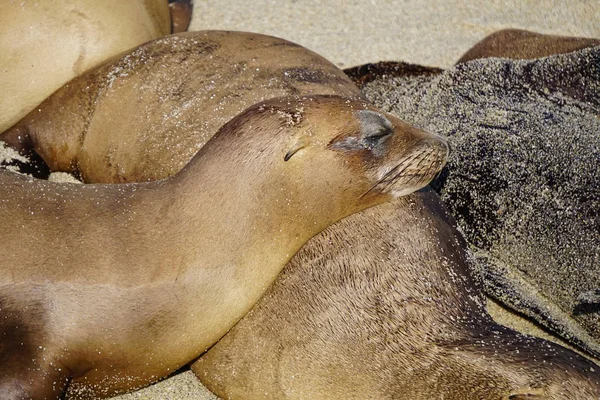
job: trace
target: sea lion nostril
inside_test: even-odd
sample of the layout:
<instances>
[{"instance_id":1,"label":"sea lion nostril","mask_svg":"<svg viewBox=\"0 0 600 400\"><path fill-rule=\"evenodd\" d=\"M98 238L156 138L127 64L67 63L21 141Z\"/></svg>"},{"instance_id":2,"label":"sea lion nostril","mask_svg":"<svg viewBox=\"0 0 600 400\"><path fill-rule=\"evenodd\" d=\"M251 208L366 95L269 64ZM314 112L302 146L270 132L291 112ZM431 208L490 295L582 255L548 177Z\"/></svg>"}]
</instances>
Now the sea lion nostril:
<instances>
[{"instance_id":1,"label":"sea lion nostril","mask_svg":"<svg viewBox=\"0 0 600 400\"><path fill-rule=\"evenodd\" d=\"M420 161L420 167L424 167L428 164L433 164L436 168L436 173L446 164L449 154L449 149L448 142L442 137L431 135L433 136L421 139L414 145L414 149L412 152Z\"/></svg>"},{"instance_id":2,"label":"sea lion nostril","mask_svg":"<svg viewBox=\"0 0 600 400\"><path fill-rule=\"evenodd\" d=\"M432 137L428 138L422 140L423 145L426 146L430 146L435 149L440 151L441 152L448 153L449 151L449 146L448 141L444 138L436 135L432 135Z\"/></svg>"}]
</instances>

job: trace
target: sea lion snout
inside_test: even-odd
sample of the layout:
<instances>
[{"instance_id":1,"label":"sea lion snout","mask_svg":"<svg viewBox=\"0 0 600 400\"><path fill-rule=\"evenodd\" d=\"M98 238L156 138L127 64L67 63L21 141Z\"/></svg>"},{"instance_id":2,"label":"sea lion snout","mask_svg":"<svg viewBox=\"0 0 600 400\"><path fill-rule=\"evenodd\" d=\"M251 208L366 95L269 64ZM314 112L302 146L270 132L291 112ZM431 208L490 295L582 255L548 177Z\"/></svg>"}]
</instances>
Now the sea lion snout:
<instances>
[{"instance_id":1,"label":"sea lion snout","mask_svg":"<svg viewBox=\"0 0 600 400\"><path fill-rule=\"evenodd\" d=\"M318 181L327 181L329 186L347 187L341 191L348 197L340 203L357 202L362 208L366 203L370 206L411 193L427 185L440 172L448 157L448 144L444 138L415 128L392 115L381 112L361 101L352 101L341 96L309 96L299 99L284 98L262 103L262 108L277 106L278 114L293 114L297 111L289 111L290 104L303 113L298 122L286 127L295 131L292 138L280 154L290 170L305 164L304 171L312 171L311 180L303 185L308 192L314 191ZM298 190L298 181L293 190Z\"/></svg>"},{"instance_id":2,"label":"sea lion snout","mask_svg":"<svg viewBox=\"0 0 600 400\"><path fill-rule=\"evenodd\" d=\"M394 197L404 196L425 186L439 173L446 163L449 155L449 145L445 138L410 126L397 118L389 116L393 123L394 134L385 137L388 142L384 153L379 155L380 159L379 167L375 171L376 182L368 192L377 191L390 194Z\"/></svg>"}]
</instances>

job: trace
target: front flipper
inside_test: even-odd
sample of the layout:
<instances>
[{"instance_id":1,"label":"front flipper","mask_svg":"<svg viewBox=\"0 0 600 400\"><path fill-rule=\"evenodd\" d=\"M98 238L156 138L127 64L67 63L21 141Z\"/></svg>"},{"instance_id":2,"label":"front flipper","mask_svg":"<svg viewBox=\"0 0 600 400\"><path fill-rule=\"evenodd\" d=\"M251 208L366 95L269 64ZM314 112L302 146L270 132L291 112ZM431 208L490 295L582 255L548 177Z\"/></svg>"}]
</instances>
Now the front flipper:
<instances>
[{"instance_id":1,"label":"front flipper","mask_svg":"<svg viewBox=\"0 0 600 400\"><path fill-rule=\"evenodd\" d=\"M193 3L189 0L169 0L169 4L171 17L171 29L172 33L178 33L187 31L191 22L193 7Z\"/></svg>"},{"instance_id":2,"label":"front flipper","mask_svg":"<svg viewBox=\"0 0 600 400\"><path fill-rule=\"evenodd\" d=\"M547 298L516 269L504 263L492 256L487 251L478 249L471 252L476 278L481 281L486 294L499 302L533 320L569 343L596 358L600 358L600 345L568 314Z\"/></svg>"},{"instance_id":3,"label":"front flipper","mask_svg":"<svg viewBox=\"0 0 600 400\"><path fill-rule=\"evenodd\" d=\"M573 310L573 314L576 315L595 313L600 311L600 288L596 289L582 293L576 299L578 303L575 306Z\"/></svg>"}]
</instances>

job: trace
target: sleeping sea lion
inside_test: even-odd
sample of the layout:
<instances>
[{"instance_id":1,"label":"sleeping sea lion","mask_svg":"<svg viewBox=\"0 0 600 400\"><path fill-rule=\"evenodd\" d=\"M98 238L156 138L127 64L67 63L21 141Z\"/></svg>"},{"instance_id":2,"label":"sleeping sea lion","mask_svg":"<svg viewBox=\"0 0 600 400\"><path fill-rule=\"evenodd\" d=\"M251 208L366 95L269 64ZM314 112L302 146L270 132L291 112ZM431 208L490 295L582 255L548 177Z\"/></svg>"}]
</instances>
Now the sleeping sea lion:
<instances>
[{"instance_id":1,"label":"sleeping sea lion","mask_svg":"<svg viewBox=\"0 0 600 400\"><path fill-rule=\"evenodd\" d=\"M156 182L119 185L76 185L47 182L4 171L0 176L0 244L0 305L3 317L0 321L0 395L1 399L58 398L69 384L72 398L101 398L148 384L187 364L218 340L259 298L287 262L309 238L342 217L426 186L442 167L449 151L444 139L412 128L394 117L377 112L366 103L336 96L285 97L257 104L226 123L181 172L170 178Z\"/></svg>"},{"instance_id":2,"label":"sleeping sea lion","mask_svg":"<svg viewBox=\"0 0 600 400\"><path fill-rule=\"evenodd\" d=\"M205 31L179 34L149 42L96 68L69 82L0 138L24 155L37 154L46 162L50 170L75 173L86 182L120 183L162 179L179 171L220 127L245 109L264 100L286 95L334 94L350 98L362 98L360 91L343 72L322 57L296 44L274 37L242 32ZM48 172L42 167L40 177Z\"/></svg>"},{"instance_id":3,"label":"sleeping sea lion","mask_svg":"<svg viewBox=\"0 0 600 400\"><path fill-rule=\"evenodd\" d=\"M21 119L55 91L71 79L108 58L145 42L170 33L170 20L168 2L164 0L102 0L56 0L28 1L0 1L0 70L2 74L0 81L0 133Z\"/></svg>"},{"instance_id":4,"label":"sleeping sea lion","mask_svg":"<svg viewBox=\"0 0 600 400\"><path fill-rule=\"evenodd\" d=\"M514 371L513 366L510 362L511 358L507 356L501 359L506 362L507 366L500 366L496 369L490 369L489 375L503 384L498 390L499 392L503 390L507 393L512 393L510 399L516 399L520 390L522 395L529 394L541 393L541 391L531 390L527 391L527 389L534 389L526 386L527 379L515 380L510 380L511 371ZM569 377L576 381L581 378L585 381L586 372L584 370L581 375L579 368L587 366L584 362L582 365L579 361L573 363L574 367L568 367L570 374L575 378ZM544 379L549 386L543 390L551 391L555 389L551 388L555 381L552 374L557 371L550 371ZM517 341L517 345L526 349L530 344L534 347L541 343L536 341L530 342L521 339ZM482 325L484 329L492 329L497 326L489 322L489 318L484 315ZM562 348L557 349L558 358L562 360L560 366L569 365L563 363L565 354L569 358L572 353L562 353ZM352 307L353 303L351 302L345 305L338 305L343 308L346 307L345 312L355 313L356 309ZM365 284L365 280L355 279L348 284L355 285ZM587 388L585 386L581 391L574 392L576 396L589 390L596 390ZM463 390L455 393L464 393L473 389L473 386L468 386ZM514 336L514 332L506 331L510 332L503 337L510 338ZM539 349L534 349L529 355L536 355ZM438 393L444 393L445 388L440 387ZM569 384L565 384L564 388L571 390ZM235 382L231 384L232 390L235 390ZM509 351L510 347L505 346L504 350ZM469 358L469 352L463 353ZM458 390L456 384L452 390ZM381 372L374 371L375 375ZM464 327L459 326L459 329L464 329ZM379 337L384 334L380 332ZM451 368L448 373L451 373Z\"/></svg>"},{"instance_id":5,"label":"sleeping sea lion","mask_svg":"<svg viewBox=\"0 0 600 400\"><path fill-rule=\"evenodd\" d=\"M277 399L393 399L502 400L533 399L556 400L586 400L600 398L600 379L597 366L576 353L544 340L520 334L495 323L485 311L483 294L470 278L465 259L465 246L437 195L430 191L417 193L357 213L331 226L304 245L257 304L236 326L193 365L192 369L204 384L219 397L230 400Z\"/></svg>"}]
</instances>

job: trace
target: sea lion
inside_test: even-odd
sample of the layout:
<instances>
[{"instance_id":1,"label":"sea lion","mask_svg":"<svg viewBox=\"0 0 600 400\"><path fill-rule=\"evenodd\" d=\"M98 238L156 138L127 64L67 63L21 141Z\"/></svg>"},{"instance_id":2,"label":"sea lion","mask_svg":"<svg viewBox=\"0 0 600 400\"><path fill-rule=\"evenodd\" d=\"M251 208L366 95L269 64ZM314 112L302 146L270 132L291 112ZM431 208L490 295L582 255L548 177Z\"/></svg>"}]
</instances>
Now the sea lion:
<instances>
[{"instance_id":1,"label":"sea lion","mask_svg":"<svg viewBox=\"0 0 600 400\"><path fill-rule=\"evenodd\" d=\"M600 379L596 365L570 350L540 339L523 335L495 323L485 311L483 294L471 279L465 260L465 245L453 226L438 196L432 191L423 191L357 213L331 226L304 245L253 309L191 368L208 388L223 399L400 399L497 400L502 399L587 400L600 398Z\"/></svg>"},{"instance_id":2,"label":"sea lion","mask_svg":"<svg viewBox=\"0 0 600 400\"><path fill-rule=\"evenodd\" d=\"M3 75L0 84L0 133L21 119L51 94L75 76L117 54L145 42L170 33L170 20L168 3L164 0L135 0L131 1L113 0L47 0L37 1L0 1L0 69Z\"/></svg>"},{"instance_id":3,"label":"sea lion","mask_svg":"<svg viewBox=\"0 0 600 400\"><path fill-rule=\"evenodd\" d=\"M296 44L274 37L243 32L206 31L179 34L149 42L96 68L69 82L0 138L24 155L39 154L52 171L72 172L87 182L119 183L161 179L178 172L220 127L245 109L263 100L286 95L332 94L353 98L362 98L360 91L344 73L324 58ZM40 178L48 171L41 168Z\"/></svg>"},{"instance_id":4,"label":"sea lion","mask_svg":"<svg viewBox=\"0 0 600 400\"><path fill-rule=\"evenodd\" d=\"M525 30L515 29L505 29L490 34L467 51L457 62L457 64L464 63L471 60L492 57L497 57L513 59L529 59L540 58L558 54L562 54L600 45L600 39L562 36L542 34Z\"/></svg>"},{"instance_id":5,"label":"sea lion","mask_svg":"<svg viewBox=\"0 0 600 400\"><path fill-rule=\"evenodd\" d=\"M447 167L436 182L443 199L465 235L474 261L476 276L480 277L487 293L504 305L529 317L559 337L597 359L600 355L600 325L599 300L592 295L600 285L600 189L596 163L600 156L600 47L595 47L534 60L515 60L492 58L475 60L436 75L402 78L381 76L361 88L370 100L381 109L392 113L418 127L447 136L454 150Z\"/></svg>"},{"instance_id":6,"label":"sea lion","mask_svg":"<svg viewBox=\"0 0 600 400\"><path fill-rule=\"evenodd\" d=\"M7 171L0 175L0 217L3 227L0 233L0 306L2 310L0 352L0 392L3 399L58 398L69 383L71 396L76 398L105 397L155 381L194 359L222 336L254 304L290 258L309 238L342 217L426 186L444 164L448 151L445 139L414 129L391 115L380 114L365 102L334 96L284 97L255 105L225 124L178 175L158 182L120 185L63 185L27 177Z\"/></svg>"}]
</instances>

